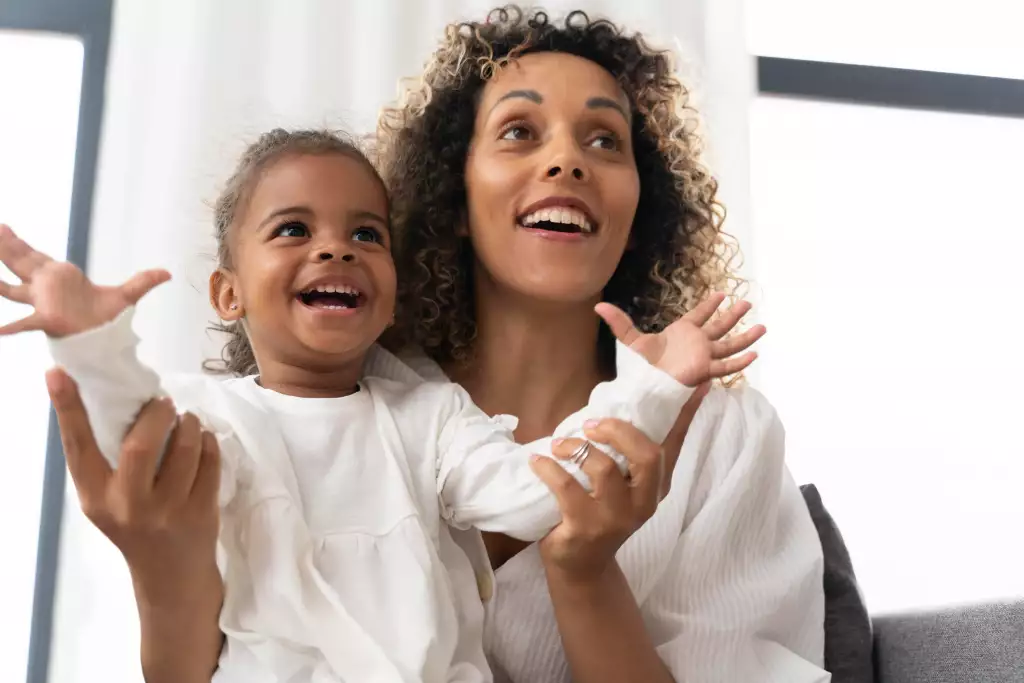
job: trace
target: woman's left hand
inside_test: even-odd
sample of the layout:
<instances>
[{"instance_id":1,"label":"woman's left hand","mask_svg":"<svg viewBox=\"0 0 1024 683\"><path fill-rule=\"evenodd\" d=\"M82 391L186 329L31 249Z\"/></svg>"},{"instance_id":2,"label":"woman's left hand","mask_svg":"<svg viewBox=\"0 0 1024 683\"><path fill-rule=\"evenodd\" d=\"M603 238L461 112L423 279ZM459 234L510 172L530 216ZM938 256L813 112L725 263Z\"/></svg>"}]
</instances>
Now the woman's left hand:
<instances>
[{"instance_id":1,"label":"woman's left hand","mask_svg":"<svg viewBox=\"0 0 1024 683\"><path fill-rule=\"evenodd\" d=\"M700 386L684 407L671 433L663 444L656 444L631 423L611 418L587 423L584 435L593 442L609 445L629 460L629 477L624 476L610 457L594 447L584 462L583 469L590 479L593 489L591 494L557 463L548 458L535 458L532 465L534 471L556 496L563 519L538 545L548 570L556 569L575 579L583 580L600 576L614 559L619 547L652 516L667 493L686 432L710 385L705 384ZM567 460L583 441L577 439L566 439L553 445L552 455Z\"/></svg>"}]
</instances>

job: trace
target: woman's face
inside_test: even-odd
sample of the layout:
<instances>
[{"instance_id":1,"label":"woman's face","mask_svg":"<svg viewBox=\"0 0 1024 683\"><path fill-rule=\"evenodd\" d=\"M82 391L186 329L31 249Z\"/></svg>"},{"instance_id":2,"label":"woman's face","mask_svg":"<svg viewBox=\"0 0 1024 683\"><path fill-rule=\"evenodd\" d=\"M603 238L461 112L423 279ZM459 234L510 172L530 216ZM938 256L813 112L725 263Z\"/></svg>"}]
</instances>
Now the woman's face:
<instances>
[{"instance_id":1,"label":"woman's face","mask_svg":"<svg viewBox=\"0 0 1024 683\"><path fill-rule=\"evenodd\" d=\"M589 60L568 54L548 52L527 55L512 62L485 86L478 107L466 171L468 233L474 248L478 271L500 289L543 300L564 303L591 302L597 299L615 270L626 248L639 197L639 179L632 147L629 100L609 72Z\"/></svg>"}]
</instances>

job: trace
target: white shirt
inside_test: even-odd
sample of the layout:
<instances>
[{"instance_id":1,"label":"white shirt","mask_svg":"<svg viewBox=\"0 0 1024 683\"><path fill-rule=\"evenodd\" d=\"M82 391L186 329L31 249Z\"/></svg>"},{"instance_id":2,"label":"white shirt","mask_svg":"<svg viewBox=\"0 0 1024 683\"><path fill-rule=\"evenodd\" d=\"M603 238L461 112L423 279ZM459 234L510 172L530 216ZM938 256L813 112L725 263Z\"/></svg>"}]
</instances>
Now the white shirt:
<instances>
[{"instance_id":1,"label":"white shirt","mask_svg":"<svg viewBox=\"0 0 1024 683\"><path fill-rule=\"evenodd\" d=\"M473 683L492 680L483 653L481 604L475 569L451 537L451 530L476 528L536 541L560 520L555 499L528 466L529 454L550 452L549 438L518 447L512 437L515 418L487 416L475 407L464 390L448 382L428 382L381 349L373 350L356 394L336 399L309 399L284 396L260 387L252 377L222 381L201 375L161 380L137 359L130 309L113 323L50 343L55 360L77 381L101 450L115 468L121 441L144 402L166 390L181 410L191 411L218 437L222 453L220 563L226 594L219 625L227 638L215 682ZM617 354L619 378L594 389L589 406L562 422L554 436L577 436L588 417L611 416L631 420L654 440L663 440L691 392L623 346ZM563 465L586 485L586 478L575 465Z\"/></svg>"},{"instance_id":2,"label":"white shirt","mask_svg":"<svg viewBox=\"0 0 1024 683\"><path fill-rule=\"evenodd\" d=\"M715 386L704 400L689 428L673 477L671 490L653 517L627 540L617 555L659 654L679 683L827 683L832 676L824 670L824 601L822 548L806 505L784 462L784 429L775 411L761 394L747 386L728 389ZM479 576L495 580L479 579L486 604L484 647L497 683L570 683L571 679L557 627L538 548L534 544L509 560L493 574L478 532L452 531ZM427 380L447 381L440 367L421 355L402 359Z\"/></svg>"}]
</instances>

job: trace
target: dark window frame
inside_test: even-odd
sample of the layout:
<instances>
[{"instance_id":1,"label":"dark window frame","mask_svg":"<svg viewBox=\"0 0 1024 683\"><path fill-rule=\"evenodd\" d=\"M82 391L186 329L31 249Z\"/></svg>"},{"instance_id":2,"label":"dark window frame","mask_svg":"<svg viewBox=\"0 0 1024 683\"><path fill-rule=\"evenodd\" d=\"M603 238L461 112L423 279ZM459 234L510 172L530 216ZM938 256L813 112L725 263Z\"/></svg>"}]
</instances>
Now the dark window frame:
<instances>
[{"instance_id":1,"label":"dark window frame","mask_svg":"<svg viewBox=\"0 0 1024 683\"><path fill-rule=\"evenodd\" d=\"M57 33L77 37L83 44L82 75L66 259L84 269L87 261L89 235L104 102L107 63L112 22L113 0L7 0L0 4L0 30ZM44 683L48 681L65 483L65 460L55 416L51 408L48 429L30 636L26 679L28 683Z\"/></svg>"},{"instance_id":2,"label":"dark window frame","mask_svg":"<svg viewBox=\"0 0 1024 683\"><path fill-rule=\"evenodd\" d=\"M757 60L758 94L838 102L938 111L1024 118L1024 80L917 70L759 56Z\"/></svg>"}]
</instances>

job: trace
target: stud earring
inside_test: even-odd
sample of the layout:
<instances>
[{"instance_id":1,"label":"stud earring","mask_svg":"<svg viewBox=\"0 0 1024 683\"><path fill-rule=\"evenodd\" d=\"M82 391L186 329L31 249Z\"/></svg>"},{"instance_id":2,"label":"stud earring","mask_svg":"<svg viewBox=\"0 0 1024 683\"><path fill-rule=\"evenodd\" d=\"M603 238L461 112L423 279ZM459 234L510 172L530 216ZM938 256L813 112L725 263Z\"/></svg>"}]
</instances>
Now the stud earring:
<instances>
[{"instance_id":1,"label":"stud earring","mask_svg":"<svg viewBox=\"0 0 1024 683\"><path fill-rule=\"evenodd\" d=\"M234 303L230 305L230 309L233 310L237 310L238 306L238 305Z\"/></svg>"}]
</instances>

